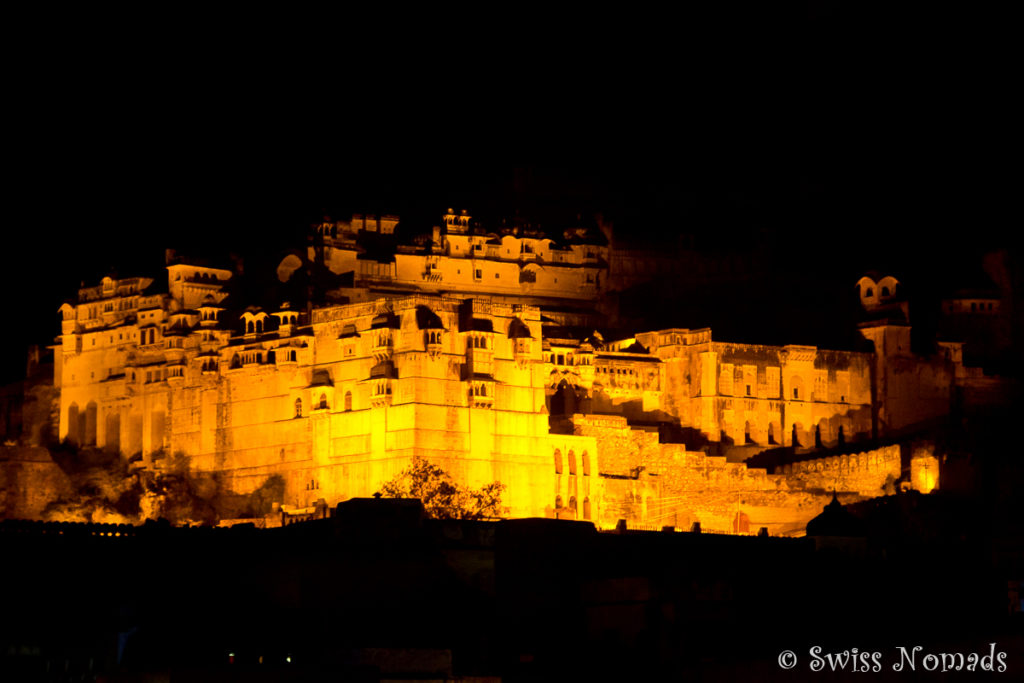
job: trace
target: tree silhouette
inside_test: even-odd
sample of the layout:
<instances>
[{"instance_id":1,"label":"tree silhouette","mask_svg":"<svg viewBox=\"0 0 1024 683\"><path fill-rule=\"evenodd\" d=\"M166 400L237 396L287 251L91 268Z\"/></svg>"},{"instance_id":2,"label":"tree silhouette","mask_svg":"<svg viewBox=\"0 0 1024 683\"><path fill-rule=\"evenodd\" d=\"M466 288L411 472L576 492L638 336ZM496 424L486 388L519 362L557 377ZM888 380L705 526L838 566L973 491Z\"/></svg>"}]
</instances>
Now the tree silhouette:
<instances>
[{"instance_id":1,"label":"tree silhouette","mask_svg":"<svg viewBox=\"0 0 1024 683\"><path fill-rule=\"evenodd\" d=\"M388 498L416 498L422 501L427 514L432 518L478 520L503 517L504 510L501 504L501 497L506 485L499 482L493 482L478 489L465 488L452 481L449 473L417 456L408 468L382 486L380 494Z\"/></svg>"}]
</instances>

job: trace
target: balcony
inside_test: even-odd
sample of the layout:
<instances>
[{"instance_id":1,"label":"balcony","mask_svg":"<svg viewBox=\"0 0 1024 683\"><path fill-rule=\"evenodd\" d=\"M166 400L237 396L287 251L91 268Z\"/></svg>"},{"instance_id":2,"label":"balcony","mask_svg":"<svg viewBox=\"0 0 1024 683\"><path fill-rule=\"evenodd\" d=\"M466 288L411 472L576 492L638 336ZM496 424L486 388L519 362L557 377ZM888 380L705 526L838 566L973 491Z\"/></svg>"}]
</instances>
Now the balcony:
<instances>
[{"instance_id":1,"label":"balcony","mask_svg":"<svg viewBox=\"0 0 1024 683\"><path fill-rule=\"evenodd\" d=\"M391 379L374 380L371 387L370 405L375 408L390 406L392 402L393 390Z\"/></svg>"},{"instance_id":2,"label":"balcony","mask_svg":"<svg viewBox=\"0 0 1024 683\"><path fill-rule=\"evenodd\" d=\"M483 381L475 380L470 382L470 386L468 392L468 402L470 407L479 408L492 408L494 403L495 385L494 381Z\"/></svg>"},{"instance_id":3,"label":"balcony","mask_svg":"<svg viewBox=\"0 0 1024 683\"><path fill-rule=\"evenodd\" d=\"M394 339L391 333L378 333L372 338L371 345L371 354L379 361L385 360L391 357L393 353L394 343Z\"/></svg>"}]
</instances>

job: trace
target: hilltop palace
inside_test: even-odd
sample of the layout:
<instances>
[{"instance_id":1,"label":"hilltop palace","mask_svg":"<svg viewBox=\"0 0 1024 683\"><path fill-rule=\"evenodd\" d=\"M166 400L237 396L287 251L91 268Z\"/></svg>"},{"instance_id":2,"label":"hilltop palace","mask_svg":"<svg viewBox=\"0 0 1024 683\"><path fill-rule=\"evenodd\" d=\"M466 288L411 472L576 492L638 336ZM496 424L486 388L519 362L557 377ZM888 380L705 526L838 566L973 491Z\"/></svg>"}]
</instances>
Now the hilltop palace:
<instances>
[{"instance_id":1,"label":"hilltop palace","mask_svg":"<svg viewBox=\"0 0 1024 683\"><path fill-rule=\"evenodd\" d=\"M150 278L105 279L60 308L63 321L54 360L61 440L122 452L146 468L161 469L173 454L184 453L197 473L217 473L237 493L253 491L275 474L285 479L283 509L299 510L371 494L421 456L469 487L502 481L508 516L590 520L605 529L626 518L631 525L744 532L799 533L835 491L851 500L881 495L894 480L927 492L938 484L935 458L908 457L882 437L903 427L947 414L959 367L953 344L942 358L913 357L893 278L860 282L862 305L875 315L860 328L876 352L825 350L810 346L758 346L714 341L710 329L662 329L616 340L571 331L599 327L602 300L616 276L608 240L599 231L569 230L555 237L524 229L490 232L450 209L439 227L413 244L396 243L397 217L354 216L351 221L317 224L307 252L286 256L276 271L281 282L318 269L332 279L323 304L262 310L231 299L233 271L168 259L166 293L157 293ZM790 447L792 459L769 472L744 461L761 450ZM384 258L367 250L366 237L394 246Z\"/></svg>"}]
</instances>

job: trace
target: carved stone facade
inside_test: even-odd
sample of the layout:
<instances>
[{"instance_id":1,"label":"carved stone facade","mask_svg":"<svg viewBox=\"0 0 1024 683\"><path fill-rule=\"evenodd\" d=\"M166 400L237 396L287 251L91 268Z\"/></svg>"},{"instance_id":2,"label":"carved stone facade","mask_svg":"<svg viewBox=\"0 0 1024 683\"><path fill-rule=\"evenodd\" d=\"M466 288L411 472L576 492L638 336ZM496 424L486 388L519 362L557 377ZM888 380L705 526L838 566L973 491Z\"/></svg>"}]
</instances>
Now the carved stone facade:
<instances>
[{"instance_id":1,"label":"carved stone facade","mask_svg":"<svg viewBox=\"0 0 1024 683\"><path fill-rule=\"evenodd\" d=\"M216 473L239 494L255 490L276 474L285 480L284 504L300 508L371 495L418 457L434 462L467 487L500 481L507 487L503 501L512 517L543 516L591 520L611 528L617 520L742 532L765 526L775 533L797 533L819 511L832 487L853 496L879 495L882 488L855 475L863 469L876 478L880 466L842 455L834 477L816 477L803 467L773 474L659 439L659 426L668 425L738 449L745 456L771 447L830 448L872 436L878 407L874 375L891 366L888 354L824 350L809 346L773 347L712 341L711 330L665 329L616 341L566 332L565 301L597 305L605 280L607 249L582 234L555 241L541 236L476 234L467 217L448 212L429 249L399 249L391 262L363 259L355 237L359 230L391 235L398 219L355 217L351 223L321 223L309 255L336 273L353 272L352 286L337 294L350 302L296 311L284 304L270 313L227 300L232 271L180 263L168 265L168 293L150 293L152 279L105 279L62 307L62 332L55 354L55 385L60 390L59 439L140 457L144 467L161 468L167 455L186 454L197 472ZM890 457L881 469L900 476Z\"/></svg>"}]
</instances>

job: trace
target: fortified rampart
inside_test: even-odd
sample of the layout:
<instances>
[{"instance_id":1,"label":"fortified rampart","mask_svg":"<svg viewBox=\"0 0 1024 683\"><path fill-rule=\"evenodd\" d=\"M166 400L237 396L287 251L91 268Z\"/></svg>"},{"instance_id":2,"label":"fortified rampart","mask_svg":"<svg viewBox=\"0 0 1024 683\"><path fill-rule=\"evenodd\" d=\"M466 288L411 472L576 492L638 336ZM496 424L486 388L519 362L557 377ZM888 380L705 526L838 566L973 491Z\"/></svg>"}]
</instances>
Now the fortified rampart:
<instances>
[{"instance_id":1,"label":"fortified rampart","mask_svg":"<svg viewBox=\"0 0 1024 683\"><path fill-rule=\"evenodd\" d=\"M725 533L753 533L766 526L771 534L799 534L809 520L818 514L828 499L824 492L812 492L791 485L787 478L700 452L688 451L683 444L659 443L657 433L630 428L623 417L577 415L573 419L575 433L595 438L605 468L602 472L603 494L599 526L612 527L622 518L632 525L666 526L689 530L696 522L703 529Z\"/></svg>"},{"instance_id":2,"label":"fortified rampart","mask_svg":"<svg viewBox=\"0 0 1024 683\"><path fill-rule=\"evenodd\" d=\"M193 470L244 496L274 481L283 481L282 505L298 510L373 494L417 458L427 459L470 488L501 481L509 516L557 516L614 526L619 519L650 525L663 521L739 532L767 525L772 532L794 532L822 506L821 494L836 489L849 496L870 496L909 474L885 452L851 455L770 474L742 463L757 452L781 446L801 455L867 440L892 425L903 404L926 397L928 416L940 415L951 399L947 361L917 362L909 353L908 330L887 325L862 328L876 352L732 343L713 340L710 329L665 328L614 341L564 325L592 314L607 286L609 249L599 236L577 227L556 238L529 231L489 234L467 215L449 212L429 239L398 245L395 217L359 217L348 223L318 223L306 261L293 254L277 267L282 283L301 268L334 276L327 299L336 303L298 310L283 302L272 312L231 300L233 271L168 260L166 293L151 291L152 278L104 279L61 307L62 323L54 360L57 436L74 446L95 447L141 461L146 471L162 471L184 454ZM937 481L922 461L908 476L921 491ZM367 244L394 248L388 262L362 258Z\"/></svg>"},{"instance_id":3,"label":"fortified rampart","mask_svg":"<svg viewBox=\"0 0 1024 683\"><path fill-rule=\"evenodd\" d=\"M899 481L902 475L901 450L897 443L869 451L801 461L776 467L776 473L783 475L793 486L809 490L820 490L846 492L854 492L865 497L874 497L885 494L887 487L892 494L895 482Z\"/></svg>"}]
</instances>

